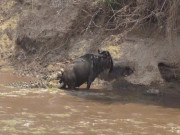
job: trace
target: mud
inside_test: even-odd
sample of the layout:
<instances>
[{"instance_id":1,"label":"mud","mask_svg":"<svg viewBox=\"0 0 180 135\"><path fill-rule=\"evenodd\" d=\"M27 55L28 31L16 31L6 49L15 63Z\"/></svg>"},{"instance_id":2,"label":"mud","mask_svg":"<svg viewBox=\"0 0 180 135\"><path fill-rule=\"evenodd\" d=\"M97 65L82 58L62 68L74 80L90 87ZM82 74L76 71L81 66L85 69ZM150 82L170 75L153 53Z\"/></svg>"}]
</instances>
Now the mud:
<instances>
[{"instance_id":1,"label":"mud","mask_svg":"<svg viewBox=\"0 0 180 135\"><path fill-rule=\"evenodd\" d=\"M9 72L0 72L0 84L5 84L5 85L13 83L24 82L30 82L36 80L35 78L30 77L26 77L20 76L8 71Z\"/></svg>"},{"instance_id":2,"label":"mud","mask_svg":"<svg viewBox=\"0 0 180 135\"><path fill-rule=\"evenodd\" d=\"M76 135L74 134L83 135L85 134L90 135L107 135L111 134L116 135L150 135L154 134L163 135L167 134L170 135L176 135L180 134L180 106L179 98L175 96L164 96L160 97L156 96L150 97L144 96L140 90L129 89L109 90L103 89L93 86L91 90L88 91L84 89L85 84L80 88L76 90L70 91L53 88L49 89L42 88L34 89L22 89L11 87L6 87L3 85L15 81L30 81L29 77L21 77L1 72L0 85L0 134L22 134L27 135L31 134L35 135L44 134L49 134L54 135L61 134Z\"/></svg>"}]
</instances>

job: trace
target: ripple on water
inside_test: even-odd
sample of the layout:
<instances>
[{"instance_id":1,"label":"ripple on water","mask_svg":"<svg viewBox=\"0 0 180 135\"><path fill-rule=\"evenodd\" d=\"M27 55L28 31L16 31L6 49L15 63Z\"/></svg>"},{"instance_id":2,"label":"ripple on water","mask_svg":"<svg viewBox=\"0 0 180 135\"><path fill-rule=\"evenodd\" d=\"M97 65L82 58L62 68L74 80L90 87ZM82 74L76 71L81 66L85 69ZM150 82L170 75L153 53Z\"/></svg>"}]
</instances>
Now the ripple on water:
<instances>
[{"instance_id":1,"label":"ripple on water","mask_svg":"<svg viewBox=\"0 0 180 135\"><path fill-rule=\"evenodd\" d=\"M145 124L146 122L134 120L135 119L121 119L122 122L135 124Z\"/></svg>"},{"instance_id":2,"label":"ripple on water","mask_svg":"<svg viewBox=\"0 0 180 135\"><path fill-rule=\"evenodd\" d=\"M142 135L147 135L151 134L162 135L165 133L169 135L176 135L180 134L180 126L177 119L179 115L175 108L169 109L171 110L161 107L157 107L153 105L147 105L135 103L131 104L122 104L121 101L117 102L114 104L107 104L103 102L98 102L102 99L106 100L110 99L123 98L121 95L117 95L112 93L106 93L90 91L67 91L56 89L26 89L8 88L7 90L3 90L0 94L0 134L33 134L37 135L42 134L61 134L74 135L94 134L103 135L135 135L133 134ZM90 100L95 98L97 100ZM166 117L170 117L169 119Z\"/></svg>"},{"instance_id":3,"label":"ripple on water","mask_svg":"<svg viewBox=\"0 0 180 135\"><path fill-rule=\"evenodd\" d=\"M61 91L60 89L23 89L11 88L7 88L9 89L2 92L0 92L0 96L3 97L14 97L25 96L29 94L32 94L30 95L34 94L35 97L37 94L46 94L44 93L54 95L58 93L59 96L63 96L67 95L65 91Z\"/></svg>"},{"instance_id":4,"label":"ripple on water","mask_svg":"<svg viewBox=\"0 0 180 135\"><path fill-rule=\"evenodd\" d=\"M167 125L167 129L168 127L170 132L180 134L180 125L172 123L168 123Z\"/></svg>"}]
</instances>

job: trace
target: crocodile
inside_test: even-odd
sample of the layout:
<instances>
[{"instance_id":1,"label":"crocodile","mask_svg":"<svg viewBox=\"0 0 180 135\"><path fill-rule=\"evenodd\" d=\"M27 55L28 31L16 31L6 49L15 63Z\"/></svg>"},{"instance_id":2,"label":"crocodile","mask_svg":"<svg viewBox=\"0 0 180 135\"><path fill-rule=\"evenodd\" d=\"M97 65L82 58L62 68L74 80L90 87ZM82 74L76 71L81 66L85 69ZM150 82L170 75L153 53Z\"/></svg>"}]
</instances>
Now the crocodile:
<instances>
[{"instance_id":1,"label":"crocodile","mask_svg":"<svg viewBox=\"0 0 180 135\"><path fill-rule=\"evenodd\" d=\"M60 87L59 80L62 75L63 69L62 69L59 71L54 73L49 76L45 76L40 79L35 81L25 82L22 81L18 82L11 83L6 85L7 86L15 87L20 88L50 88L55 87L53 88L58 88Z\"/></svg>"}]
</instances>

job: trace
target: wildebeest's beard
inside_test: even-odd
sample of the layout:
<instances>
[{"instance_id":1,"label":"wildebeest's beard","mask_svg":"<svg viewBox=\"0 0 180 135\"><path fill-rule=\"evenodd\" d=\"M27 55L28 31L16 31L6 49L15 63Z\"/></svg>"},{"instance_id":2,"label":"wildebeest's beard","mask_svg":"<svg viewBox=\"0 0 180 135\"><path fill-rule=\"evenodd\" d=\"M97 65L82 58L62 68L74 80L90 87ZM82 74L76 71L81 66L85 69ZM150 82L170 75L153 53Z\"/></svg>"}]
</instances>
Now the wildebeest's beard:
<instances>
[{"instance_id":1,"label":"wildebeest's beard","mask_svg":"<svg viewBox=\"0 0 180 135\"><path fill-rule=\"evenodd\" d=\"M109 52L110 51L104 51L100 52L98 49L98 52L102 58L102 62L100 62L104 64L102 64L105 69L109 69L109 73L111 73L113 70L113 61L111 56Z\"/></svg>"},{"instance_id":2,"label":"wildebeest's beard","mask_svg":"<svg viewBox=\"0 0 180 135\"><path fill-rule=\"evenodd\" d=\"M103 58L104 60L103 61L105 62L101 62L105 64L103 64L104 68L105 69L109 69L109 73L111 73L113 70L113 62L111 57L109 55L107 58Z\"/></svg>"}]
</instances>

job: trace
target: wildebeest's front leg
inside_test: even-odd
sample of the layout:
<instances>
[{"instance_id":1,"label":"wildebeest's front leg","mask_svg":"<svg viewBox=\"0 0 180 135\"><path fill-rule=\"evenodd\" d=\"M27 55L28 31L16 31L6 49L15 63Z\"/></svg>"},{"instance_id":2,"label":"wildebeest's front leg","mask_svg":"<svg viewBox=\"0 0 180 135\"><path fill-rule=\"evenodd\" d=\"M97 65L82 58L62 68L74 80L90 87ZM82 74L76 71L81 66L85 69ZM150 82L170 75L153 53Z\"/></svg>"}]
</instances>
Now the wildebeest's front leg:
<instances>
[{"instance_id":1,"label":"wildebeest's front leg","mask_svg":"<svg viewBox=\"0 0 180 135\"><path fill-rule=\"evenodd\" d=\"M94 73L93 66L93 65L92 63L90 70L90 74L87 81L87 90L89 90L92 82L94 81L97 75L95 71Z\"/></svg>"},{"instance_id":2,"label":"wildebeest's front leg","mask_svg":"<svg viewBox=\"0 0 180 135\"><path fill-rule=\"evenodd\" d=\"M96 76L96 74L94 73L92 74L90 74L90 75L87 82L87 90L89 90L92 82L95 80Z\"/></svg>"},{"instance_id":3,"label":"wildebeest's front leg","mask_svg":"<svg viewBox=\"0 0 180 135\"><path fill-rule=\"evenodd\" d=\"M94 57L92 57L91 60L90 72L88 77L87 84L87 90L89 90L92 82L93 82L96 76L95 72L94 71L94 67L95 69L94 64Z\"/></svg>"}]
</instances>

